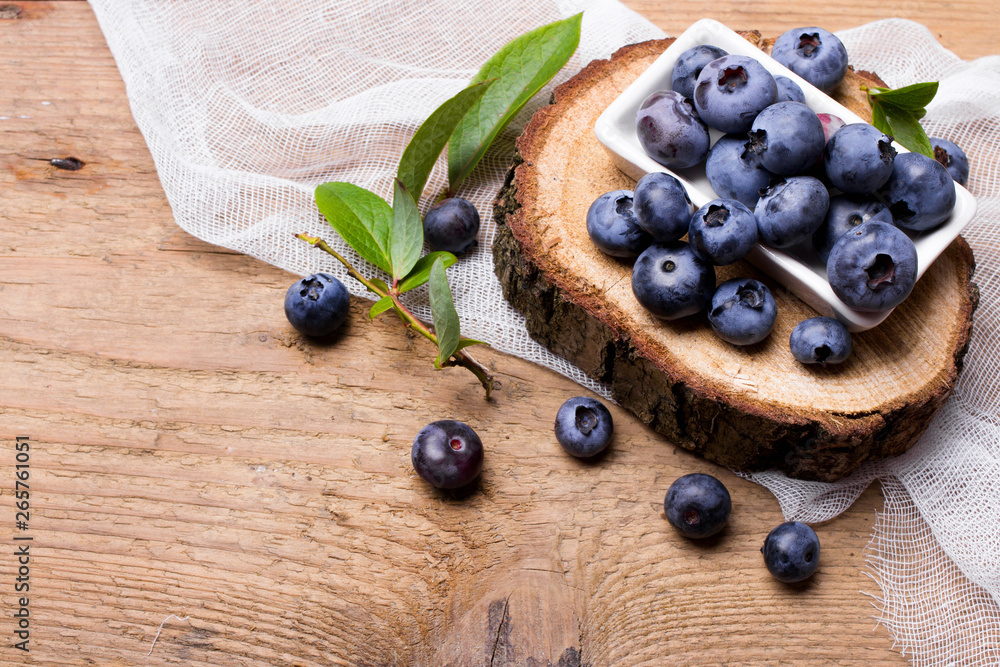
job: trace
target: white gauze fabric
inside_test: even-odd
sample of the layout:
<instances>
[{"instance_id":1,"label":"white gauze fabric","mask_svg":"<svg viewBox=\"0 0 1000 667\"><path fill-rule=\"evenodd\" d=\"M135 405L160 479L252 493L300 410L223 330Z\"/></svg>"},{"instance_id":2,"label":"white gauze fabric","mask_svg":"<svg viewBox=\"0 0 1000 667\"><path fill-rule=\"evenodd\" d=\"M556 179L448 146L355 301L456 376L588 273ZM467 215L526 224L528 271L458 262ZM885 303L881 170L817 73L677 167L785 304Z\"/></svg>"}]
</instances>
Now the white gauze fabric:
<instances>
[{"instance_id":1,"label":"white gauze fabric","mask_svg":"<svg viewBox=\"0 0 1000 667\"><path fill-rule=\"evenodd\" d=\"M479 247L448 271L465 335L490 342L495 348L547 366L606 396L608 391L530 339L521 316L504 301L492 265L492 202L507 170L515 139L533 112L548 100L550 90L594 58L605 58L623 44L664 36L660 30L614 0L472 0L461 5L445 0L302 0L282 6L226 0L198 4L175 0L90 0L125 82L134 117L148 144L177 223L188 232L208 242L248 254L302 276L320 270L338 274L356 297L371 297L338 263L293 237L300 232L321 236L371 274L316 213L312 190L323 181L348 181L389 199L398 158L417 127L439 104L463 88L482 63L506 42L534 27L584 11L581 45L565 69L510 125L459 193L477 206L483 218ZM884 21L842 33L854 66L878 72L891 86L940 79L942 86L924 122L931 134L952 139L965 148L973 167L970 184L980 211L966 234L976 253L981 300L966 367L954 394L922 440L903 458L870 464L847 480L832 484L800 482L772 472L750 476L776 494L786 518L820 523L844 511L873 479L881 479L887 500L869 549L871 573L882 589L878 602L882 621L915 664L996 664L1000 659L1000 422L997 417L1000 338L1000 158L1000 57L965 63L941 48L923 27L903 21ZM444 158L432 174L420 204L423 212L447 183ZM416 290L411 305L417 316L430 319L425 291Z\"/></svg>"}]
</instances>

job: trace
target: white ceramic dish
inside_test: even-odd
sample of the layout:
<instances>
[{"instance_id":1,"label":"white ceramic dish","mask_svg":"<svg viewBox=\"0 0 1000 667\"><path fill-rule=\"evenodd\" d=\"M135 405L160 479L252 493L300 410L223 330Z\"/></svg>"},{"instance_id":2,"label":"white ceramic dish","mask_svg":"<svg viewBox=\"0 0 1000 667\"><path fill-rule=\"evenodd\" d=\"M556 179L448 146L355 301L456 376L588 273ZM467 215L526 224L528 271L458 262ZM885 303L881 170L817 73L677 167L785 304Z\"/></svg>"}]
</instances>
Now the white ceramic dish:
<instances>
[{"instance_id":1,"label":"white ceramic dish","mask_svg":"<svg viewBox=\"0 0 1000 667\"><path fill-rule=\"evenodd\" d=\"M704 173L704 164L686 170L671 170L656 162L645 153L638 140L635 127L635 114L643 100L652 92L670 88L670 72L681 53L699 44L715 45L730 53L754 57L771 73L788 76L802 87L808 105L817 113L834 113L847 123L864 122L861 118L786 68L735 32L714 20L703 18L686 31L604 111L595 124L595 133L610 155L616 166L635 180L650 172L665 172L673 174L684 184L696 208L718 197ZM862 331L880 324L892 312L867 313L850 308L837 297L827 281L825 265L810 251L803 249L800 256L759 244L746 259L777 280L821 314L837 317L852 331ZM918 279L973 218L976 208L975 199L965 188L956 184L956 206L949 219L941 226L913 237L918 257ZM723 134L711 129L712 143ZM905 152L905 148L894 144L898 151Z\"/></svg>"}]
</instances>

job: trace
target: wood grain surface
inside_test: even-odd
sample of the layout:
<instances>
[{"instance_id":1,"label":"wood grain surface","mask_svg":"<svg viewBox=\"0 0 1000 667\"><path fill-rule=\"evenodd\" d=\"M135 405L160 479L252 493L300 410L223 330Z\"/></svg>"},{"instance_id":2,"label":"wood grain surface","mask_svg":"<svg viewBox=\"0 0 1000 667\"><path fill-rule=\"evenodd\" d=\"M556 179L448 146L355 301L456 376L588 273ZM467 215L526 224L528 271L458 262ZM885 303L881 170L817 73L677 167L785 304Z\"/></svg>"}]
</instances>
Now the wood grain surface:
<instances>
[{"instance_id":1,"label":"wood grain surface","mask_svg":"<svg viewBox=\"0 0 1000 667\"><path fill-rule=\"evenodd\" d=\"M466 371L433 371L427 347L390 317L367 323L367 302L354 302L347 330L327 345L306 342L287 325L280 304L293 275L192 238L176 227L145 143L131 118L125 89L90 8L85 2L11 2L0 7L0 131L0 541L0 665L378 665L903 664L865 592L879 589L864 573L864 551L881 497L873 487L843 516L817 528L824 546L820 573L806 585L781 586L764 571L757 548L782 515L771 494L672 445L615 407L616 434L611 453L594 465L563 456L552 436L552 420L561 401L582 391L560 376L503 354L481 353L505 385L489 403ZM854 0L814 15L790 3L714 3L716 18L775 34L794 24L821 22L834 29L895 13L921 19L963 58L987 53L1000 34L992 1L924 12L916 2L885 2L870 10ZM409 460L410 441L421 426L443 416L464 419L487 443L487 464L478 491L461 498L434 492L414 476ZM697 470L721 477L733 494L734 514L727 532L703 545L679 539L662 518L662 495L675 477ZM30 442L30 523L26 531L15 529L15 438ZM674 33L702 12L694 3L632 2L627 3ZM30 592L14 593L18 571L15 536L30 538ZM19 594L30 600L30 653L14 649ZM85 163L77 172L58 168L49 160L70 157Z\"/></svg>"}]
</instances>

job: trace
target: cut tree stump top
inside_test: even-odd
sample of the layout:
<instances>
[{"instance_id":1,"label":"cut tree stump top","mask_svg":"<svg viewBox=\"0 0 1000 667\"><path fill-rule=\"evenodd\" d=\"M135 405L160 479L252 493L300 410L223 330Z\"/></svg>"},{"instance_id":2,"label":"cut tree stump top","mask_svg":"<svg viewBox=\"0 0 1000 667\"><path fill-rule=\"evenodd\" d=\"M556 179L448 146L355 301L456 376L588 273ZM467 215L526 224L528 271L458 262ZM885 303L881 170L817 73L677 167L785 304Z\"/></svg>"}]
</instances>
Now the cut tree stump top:
<instances>
[{"instance_id":1,"label":"cut tree stump top","mask_svg":"<svg viewBox=\"0 0 1000 667\"><path fill-rule=\"evenodd\" d=\"M19 2L0 7L2 169L0 173L0 433L5 556L0 557L0 665L405 665L856 664L905 664L863 591L879 593L864 571L864 551L883 500L870 488L846 514L817 528L824 547L819 574L807 585L781 586L765 572L757 549L782 514L770 493L672 445L622 409L612 408L617 432L610 454L595 466L568 458L551 435L558 405L583 390L561 376L500 353L482 352L505 386L489 404L466 371L433 371L427 346L390 317L367 323L368 302L354 301L347 329L332 345L309 344L288 327L280 304L294 276L253 259L203 243L177 228L129 106L122 81L89 6L83 2ZM821 15L791 2L714 2L711 15L736 28L755 28L770 36L809 23L839 29L891 14L919 19L963 58L995 52L1000 32L992 0L928 7L906 2L866 3L850 0ZM480 490L464 499L433 492L412 473L409 444L423 424L445 417L464 419L481 434L488 450ZM676 476L695 471L715 473L732 491L735 512L726 532L704 545L678 539L662 517L662 495ZM674 35L702 16L703 3L626 2ZM15 438L30 442L30 517L27 531L15 529ZM30 537L30 591L15 593L14 535ZM30 600L30 654L13 649L18 595ZM49 160L71 156L84 162L78 171L58 169Z\"/></svg>"}]
</instances>

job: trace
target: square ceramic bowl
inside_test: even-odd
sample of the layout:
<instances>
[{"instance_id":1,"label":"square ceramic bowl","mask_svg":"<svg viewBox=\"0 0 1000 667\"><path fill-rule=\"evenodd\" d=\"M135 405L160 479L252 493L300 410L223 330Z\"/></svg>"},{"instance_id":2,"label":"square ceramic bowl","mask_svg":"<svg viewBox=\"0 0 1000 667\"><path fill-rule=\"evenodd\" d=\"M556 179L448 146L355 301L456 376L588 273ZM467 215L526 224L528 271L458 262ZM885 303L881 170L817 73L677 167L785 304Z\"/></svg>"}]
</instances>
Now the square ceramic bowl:
<instances>
[{"instance_id":1,"label":"square ceramic bowl","mask_svg":"<svg viewBox=\"0 0 1000 667\"><path fill-rule=\"evenodd\" d=\"M602 113L595 125L596 136L607 150L616 166L635 180L650 172L669 172L682 182L696 208L718 197L705 176L704 164L684 170L671 170L656 162L645 153L638 140L635 125L636 111L647 96L655 91L670 88L670 74L677 59L684 51L701 44L715 45L732 54L738 54L756 58L770 73L788 76L802 88L808 105L818 113L832 113L848 123L866 122L855 114L786 68L735 32L714 20L703 19L690 27ZM801 246L785 251L758 244L746 259L772 277L821 314L838 318L852 331L862 331L880 324L892 311L869 313L850 308L837 297L827 281L826 267L811 250ZM918 279L973 218L976 207L975 199L965 188L956 184L956 206L948 220L937 228L912 236L918 256ZM723 134L713 128L710 139L713 143ZM906 148L893 144L900 153Z\"/></svg>"}]
</instances>

